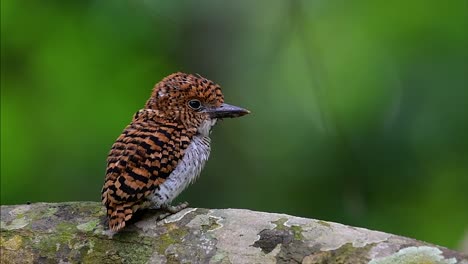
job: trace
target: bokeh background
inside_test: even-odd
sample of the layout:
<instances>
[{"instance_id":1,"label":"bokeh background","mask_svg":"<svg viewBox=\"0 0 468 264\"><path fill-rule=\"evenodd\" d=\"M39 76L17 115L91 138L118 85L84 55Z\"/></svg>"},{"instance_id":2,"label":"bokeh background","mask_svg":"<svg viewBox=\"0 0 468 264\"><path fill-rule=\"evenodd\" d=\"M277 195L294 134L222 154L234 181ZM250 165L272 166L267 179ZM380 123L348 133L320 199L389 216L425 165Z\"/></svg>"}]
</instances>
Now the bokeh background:
<instances>
[{"instance_id":1,"label":"bokeh background","mask_svg":"<svg viewBox=\"0 0 468 264\"><path fill-rule=\"evenodd\" d=\"M266 0L260 1L160 1L118 0L45 1L1 0L1 204L87 200L99 201L104 176L106 156L112 144L136 111L143 106L154 84L168 74L178 71L198 73L221 84L227 101L250 109L252 114L243 118L223 121L214 131L212 157L198 182L183 193L179 200L187 200L195 207L218 208L244 208L272 212L278 212L354 225L417 238L456 249L468 227L468 2L464 0L438 1L427 0L397 1Z\"/></svg>"}]
</instances>

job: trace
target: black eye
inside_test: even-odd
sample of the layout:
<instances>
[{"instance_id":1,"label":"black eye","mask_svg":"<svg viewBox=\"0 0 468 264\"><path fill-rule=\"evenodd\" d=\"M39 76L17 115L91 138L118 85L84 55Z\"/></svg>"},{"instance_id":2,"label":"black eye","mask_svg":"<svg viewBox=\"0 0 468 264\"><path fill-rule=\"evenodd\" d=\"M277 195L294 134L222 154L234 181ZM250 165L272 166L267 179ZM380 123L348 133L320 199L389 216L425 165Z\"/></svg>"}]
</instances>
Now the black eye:
<instances>
[{"instance_id":1,"label":"black eye","mask_svg":"<svg viewBox=\"0 0 468 264\"><path fill-rule=\"evenodd\" d=\"M201 108L201 106L202 106L200 101L196 99L193 99L189 101L188 104L192 109L197 110Z\"/></svg>"}]
</instances>

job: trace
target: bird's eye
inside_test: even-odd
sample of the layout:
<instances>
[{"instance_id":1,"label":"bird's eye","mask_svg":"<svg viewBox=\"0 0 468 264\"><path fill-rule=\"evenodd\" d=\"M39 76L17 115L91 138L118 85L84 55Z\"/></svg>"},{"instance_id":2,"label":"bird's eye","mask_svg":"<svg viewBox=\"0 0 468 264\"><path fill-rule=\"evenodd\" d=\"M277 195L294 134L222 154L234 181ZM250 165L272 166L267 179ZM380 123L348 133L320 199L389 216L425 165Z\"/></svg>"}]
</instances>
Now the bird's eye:
<instances>
[{"instance_id":1,"label":"bird's eye","mask_svg":"<svg viewBox=\"0 0 468 264\"><path fill-rule=\"evenodd\" d=\"M189 107L195 110L199 110L200 109L202 105L200 101L196 99L193 99L188 102Z\"/></svg>"}]
</instances>

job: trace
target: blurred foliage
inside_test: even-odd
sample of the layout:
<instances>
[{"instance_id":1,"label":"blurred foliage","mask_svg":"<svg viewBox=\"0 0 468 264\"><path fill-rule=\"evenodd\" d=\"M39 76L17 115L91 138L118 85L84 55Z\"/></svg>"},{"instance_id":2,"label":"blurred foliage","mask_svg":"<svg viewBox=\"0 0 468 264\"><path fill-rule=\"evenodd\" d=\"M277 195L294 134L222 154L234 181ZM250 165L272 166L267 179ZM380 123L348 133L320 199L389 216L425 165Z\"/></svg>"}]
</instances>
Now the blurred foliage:
<instances>
[{"instance_id":1,"label":"blurred foliage","mask_svg":"<svg viewBox=\"0 0 468 264\"><path fill-rule=\"evenodd\" d=\"M190 201L192 206L214 208L232 207L277 212L334 221L408 236L455 248L468 224L468 5L466 0L438 1L326 1L322 0L310 1L109 1L45 1L1 0L1 204L8 204L44 201L99 200L104 176L106 156L113 142L137 110L143 106L154 84L168 74L178 71L199 73L221 84L227 101L250 109L252 114L244 118L222 122L214 131L212 157L198 182L184 193L180 199Z\"/></svg>"}]
</instances>

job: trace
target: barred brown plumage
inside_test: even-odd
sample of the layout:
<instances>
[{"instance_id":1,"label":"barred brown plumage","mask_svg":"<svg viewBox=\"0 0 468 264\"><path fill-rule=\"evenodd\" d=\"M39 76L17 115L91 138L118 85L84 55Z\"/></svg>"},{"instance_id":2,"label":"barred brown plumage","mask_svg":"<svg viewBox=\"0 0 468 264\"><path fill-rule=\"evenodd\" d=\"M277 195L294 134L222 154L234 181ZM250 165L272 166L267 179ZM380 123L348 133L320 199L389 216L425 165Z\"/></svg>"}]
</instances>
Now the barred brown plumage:
<instances>
[{"instance_id":1,"label":"barred brown plumage","mask_svg":"<svg viewBox=\"0 0 468 264\"><path fill-rule=\"evenodd\" d=\"M219 85L198 75L175 73L165 78L155 86L149 99L146 103L144 109L139 110L134 116L132 121L114 143L108 156L105 182L102 191L102 202L107 208L110 230L117 231L122 229L137 210L150 207L166 209L172 213L184 208L187 204L174 207L169 204L179 193L198 177L210 153L210 144L209 133L218 118L237 117L250 113L245 109L225 104L222 92ZM191 100L200 101L194 104Z\"/></svg>"}]
</instances>

